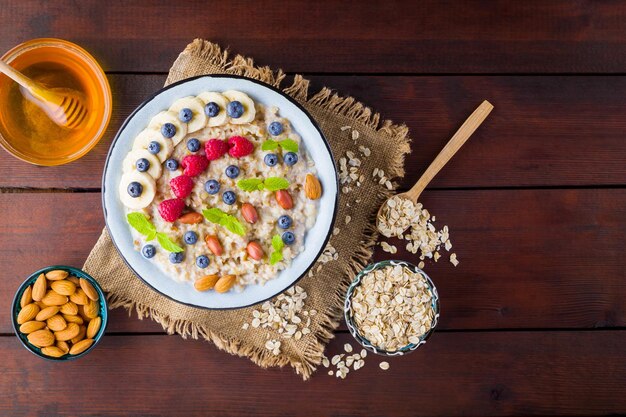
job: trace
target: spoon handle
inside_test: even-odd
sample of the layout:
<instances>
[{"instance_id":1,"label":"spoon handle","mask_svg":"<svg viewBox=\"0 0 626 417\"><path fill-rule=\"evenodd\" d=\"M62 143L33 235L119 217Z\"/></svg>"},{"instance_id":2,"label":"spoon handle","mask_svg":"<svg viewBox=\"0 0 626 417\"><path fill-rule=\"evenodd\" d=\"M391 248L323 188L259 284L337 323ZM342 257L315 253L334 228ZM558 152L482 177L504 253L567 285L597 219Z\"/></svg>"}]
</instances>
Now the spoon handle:
<instances>
[{"instance_id":1,"label":"spoon handle","mask_svg":"<svg viewBox=\"0 0 626 417\"><path fill-rule=\"evenodd\" d=\"M8 64L1 60L0 61L0 71L12 79L20 85L28 90L34 94L38 94L40 89L39 85Z\"/></svg>"},{"instance_id":2,"label":"spoon handle","mask_svg":"<svg viewBox=\"0 0 626 417\"><path fill-rule=\"evenodd\" d=\"M416 183L405 195L412 200L416 202L423 191L430 182L436 175L464 144L487 117L493 108L492 104L485 100L467 119L436 157Z\"/></svg>"}]
</instances>

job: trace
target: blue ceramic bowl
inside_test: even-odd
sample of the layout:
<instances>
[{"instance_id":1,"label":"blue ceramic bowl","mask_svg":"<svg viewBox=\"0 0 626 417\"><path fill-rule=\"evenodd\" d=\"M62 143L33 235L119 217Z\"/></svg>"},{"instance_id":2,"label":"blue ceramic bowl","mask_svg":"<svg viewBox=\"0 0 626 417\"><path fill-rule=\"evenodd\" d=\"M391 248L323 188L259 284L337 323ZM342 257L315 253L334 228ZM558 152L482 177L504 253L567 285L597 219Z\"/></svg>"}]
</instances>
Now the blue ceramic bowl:
<instances>
[{"instance_id":1,"label":"blue ceramic bowl","mask_svg":"<svg viewBox=\"0 0 626 417\"><path fill-rule=\"evenodd\" d=\"M440 312L439 297L435 286L430 278L425 272L414 265L404 261L396 260L386 260L369 265L357 274L347 291L344 307L344 314L346 322L350 332L357 341L365 348L374 353L385 356L401 356L412 352L425 343L432 334L438 322ZM414 272L421 274L425 279L431 291L432 295L431 305L435 314L431 326L430 330L420 337L419 343L411 343L396 351L388 351L374 345L367 339L360 334L354 322L351 307L351 299L355 288L359 286L363 277L368 273L390 266L395 266L398 265L402 266Z\"/></svg>"},{"instance_id":2,"label":"blue ceramic bowl","mask_svg":"<svg viewBox=\"0 0 626 417\"><path fill-rule=\"evenodd\" d=\"M107 326L108 312L105 296L100 286L92 277L81 270L73 267L61 265L56 265L43 268L33 273L21 284L14 297L11 308L12 316L12 323L15 334L25 348L37 356L52 361L62 361L73 360L84 356L92 350L98 343L104 334ZM91 283L98 293L99 297L100 316L102 319L102 323L98 332L94 338L94 342L89 348L77 355L71 355L67 354L61 357L56 358L47 356L41 353L41 349L33 345L28 341L27 336L19 331L20 326L17 322L17 317L21 309L20 302L22 295L27 287L35 282L41 273L45 273L53 270L65 270L71 275L87 280Z\"/></svg>"}]
</instances>

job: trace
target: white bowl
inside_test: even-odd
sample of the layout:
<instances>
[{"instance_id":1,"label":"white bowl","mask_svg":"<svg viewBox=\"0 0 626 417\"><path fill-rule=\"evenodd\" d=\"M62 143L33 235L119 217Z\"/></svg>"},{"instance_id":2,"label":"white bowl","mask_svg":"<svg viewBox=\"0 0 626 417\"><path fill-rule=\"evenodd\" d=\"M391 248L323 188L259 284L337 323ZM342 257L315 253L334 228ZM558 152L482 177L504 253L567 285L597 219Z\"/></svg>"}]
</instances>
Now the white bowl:
<instances>
[{"instance_id":1,"label":"white bowl","mask_svg":"<svg viewBox=\"0 0 626 417\"><path fill-rule=\"evenodd\" d=\"M172 84L157 92L143 103L127 118L114 139L108 154L103 175L102 193L105 221L114 244L127 265L147 284L160 293L178 302L192 306L209 309L232 309L245 307L262 302L283 292L305 275L322 253L331 234L337 210L338 190L336 168L330 147L317 124L301 105L293 99L275 88L255 80L243 77L219 75L206 75L185 80ZM232 291L223 294L196 291L191 283L179 283L170 278L153 262L143 257L133 246L133 239L127 222L124 208L119 199L117 191L122 172L122 162L132 146L135 136L144 129L153 116L169 107L176 99L209 91L224 91L233 89L244 92L257 102L278 107L280 116L287 118L301 137L305 148L315 162L319 178L324 190L315 224L305 235L305 250L294 259L289 268L282 271L273 279L262 285L249 285L241 292Z\"/></svg>"}]
</instances>

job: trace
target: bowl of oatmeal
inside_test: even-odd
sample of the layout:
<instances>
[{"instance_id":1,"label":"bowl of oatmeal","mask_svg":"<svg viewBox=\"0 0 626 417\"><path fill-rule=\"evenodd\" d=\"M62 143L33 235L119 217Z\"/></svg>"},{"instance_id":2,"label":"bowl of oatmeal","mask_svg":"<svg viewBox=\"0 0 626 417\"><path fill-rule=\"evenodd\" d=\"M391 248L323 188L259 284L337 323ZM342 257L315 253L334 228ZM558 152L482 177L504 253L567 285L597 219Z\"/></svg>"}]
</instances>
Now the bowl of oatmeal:
<instances>
[{"instance_id":1,"label":"bowl of oatmeal","mask_svg":"<svg viewBox=\"0 0 626 417\"><path fill-rule=\"evenodd\" d=\"M158 92L135 110L121 128L111 146L103 176L103 205L109 233L122 258L137 275L155 290L176 301L201 308L216 309L240 308L261 302L284 291L305 275L323 251L332 230L338 198L336 169L329 145L314 120L299 103L275 88L245 77L213 75L196 77L173 84Z\"/></svg>"}]
</instances>

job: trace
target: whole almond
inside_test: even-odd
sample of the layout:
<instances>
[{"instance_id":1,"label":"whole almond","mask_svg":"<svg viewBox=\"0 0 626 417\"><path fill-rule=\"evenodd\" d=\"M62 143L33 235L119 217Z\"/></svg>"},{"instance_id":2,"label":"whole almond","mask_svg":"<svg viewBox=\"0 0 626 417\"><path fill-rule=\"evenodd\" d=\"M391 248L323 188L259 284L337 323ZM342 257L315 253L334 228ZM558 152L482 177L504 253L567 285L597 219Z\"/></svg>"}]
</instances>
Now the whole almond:
<instances>
[{"instance_id":1,"label":"whole almond","mask_svg":"<svg viewBox=\"0 0 626 417\"><path fill-rule=\"evenodd\" d=\"M29 334L27 338L30 343L38 347L44 347L53 345L55 340L55 336L48 330L42 329Z\"/></svg>"},{"instance_id":2,"label":"whole almond","mask_svg":"<svg viewBox=\"0 0 626 417\"><path fill-rule=\"evenodd\" d=\"M69 351L69 345L67 342L63 341L57 341L55 345L65 353L68 353Z\"/></svg>"},{"instance_id":3,"label":"whole almond","mask_svg":"<svg viewBox=\"0 0 626 417\"><path fill-rule=\"evenodd\" d=\"M72 282L77 286L79 286L79 279L77 277L73 276L69 276L68 278L67 276L67 280L71 281Z\"/></svg>"},{"instance_id":4,"label":"whole almond","mask_svg":"<svg viewBox=\"0 0 626 417\"><path fill-rule=\"evenodd\" d=\"M85 315L91 319L98 317L100 304L92 300L89 300L88 304L87 304L83 307Z\"/></svg>"},{"instance_id":5,"label":"whole almond","mask_svg":"<svg viewBox=\"0 0 626 417\"><path fill-rule=\"evenodd\" d=\"M77 288L75 292L71 295L70 296L70 301L71 301L78 305L85 305L89 302L89 298L84 291L81 286L81 288Z\"/></svg>"},{"instance_id":6,"label":"whole almond","mask_svg":"<svg viewBox=\"0 0 626 417\"><path fill-rule=\"evenodd\" d=\"M53 331L60 331L66 328L67 327L67 323L61 315L57 314L46 320L46 323L49 329Z\"/></svg>"},{"instance_id":7,"label":"whole almond","mask_svg":"<svg viewBox=\"0 0 626 417\"><path fill-rule=\"evenodd\" d=\"M36 280L33 286L32 295L33 300L37 301L41 301L46 294L47 286L47 282L45 277L42 272Z\"/></svg>"},{"instance_id":8,"label":"whole almond","mask_svg":"<svg viewBox=\"0 0 626 417\"><path fill-rule=\"evenodd\" d=\"M70 301L60 307L60 311L62 314L69 315L74 315L78 314L78 307L74 302Z\"/></svg>"},{"instance_id":9,"label":"whole almond","mask_svg":"<svg viewBox=\"0 0 626 417\"><path fill-rule=\"evenodd\" d=\"M85 306L80 305L79 307L78 305L79 312L77 317L83 318L82 319L86 322L88 322L92 319L86 315L84 310L85 308Z\"/></svg>"},{"instance_id":10,"label":"whole almond","mask_svg":"<svg viewBox=\"0 0 626 417\"><path fill-rule=\"evenodd\" d=\"M258 242L252 241L247 244L247 245L246 249L249 256L253 259L257 260L261 260L264 256L264 252L261 246Z\"/></svg>"},{"instance_id":11,"label":"whole almond","mask_svg":"<svg viewBox=\"0 0 626 417\"><path fill-rule=\"evenodd\" d=\"M80 326L75 323L69 323L65 329L54 333L54 337L55 337L57 341L68 341L77 336L80 332Z\"/></svg>"},{"instance_id":12,"label":"whole almond","mask_svg":"<svg viewBox=\"0 0 626 417\"><path fill-rule=\"evenodd\" d=\"M46 346L48 347L43 347L41 350L42 354L47 355L45 356L53 357L57 358L63 356L66 352L63 351L63 350L56 346Z\"/></svg>"},{"instance_id":13,"label":"whole almond","mask_svg":"<svg viewBox=\"0 0 626 417\"><path fill-rule=\"evenodd\" d=\"M24 334L28 334L33 332L39 330L43 329L46 325L46 323L38 321L29 321L24 323L20 326L19 331Z\"/></svg>"},{"instance_id":14,"label":"whole almond","mask_svg":"<svg viewBox=\"0 0 626 417\"><path fill-rule=\"evenodd\" d=\"M212 289L215 285L219 278L219 276L215 274L210 275L206 275L200 278L194 282L194 288L198 291L206 291Z\"/></svg>"},{"instance_id":15,"label":"whole almond","mask_svg":"<svg viewBox=\"0 0 626 417\"><path fill-rule=\"evenodd\" d=\"M22 324L29 321L34 320L40 310L40 308L37 304L31 303L23 307L19 312L17 318L17 323Z\"/></svg>"},{"instance_id":16,"label":"whole almond","mask_svg":"<svg viewBox=\"0 0 626 417\"><path fill-rule=\"evenodd\" d=\"M84 319L80 316L79 315L75 315L63 314L64 319L69 323L74 323L79 324L79 325L84 323Z\"/></svg>"},{"instance_id":17,"label":"whole almond","mask_svg":"<svg viewBox=\"0 0 626 417\"><path fill-rule=\"evenodd\" d=\"M68 277L69 273L67 271L59 270L54 270L46 273L46 278L51 281L62 280Z\"/></svg>"},{"instance_id":18,"label":"whole almond","mask_svg":"<svg viewBox=\"0 0 626 417\"><path fill-rule=\"evenodd\" d=\"M74 293L76 289L76 285L68 280L60 280L58 281L53 281L50 285L52 289L59 294L63 295L68 296Z\"/></svg>"},{"instance_id":19,"label":"whole almond","mask_svg":"<svg viewBox=\"0 0 626 417\"><path fill-rule=\"evenodd\" d=\"M248 223L253 224L257 222L258 220L258 216L257 211L253 205L249 203L243 203L241 207L241 213L243 217Z\"/></svg>"},{"instance_id":20,"label":"whole almond","mask_svg":"<svg viewBox=\"0 0 626 417\"><path fill-rule=\"evenodd\" d=\"M72 355L76 355L83 352L89 348L94 342L94 340L92 339L84 339L73 345L70 349L69 353Z\"/></svg>"},{"instance_id":21,"label":"whole almond","mask_svg":"<svg viewBox=\"0 0 626 417\"><path fill-rule=\"evenodd\" d=\"M287 210L293 208L293 201L291 196L287 190L278 190L275 194L275 198L280 207Z\"/></svg>"},{"instance_id":22,"label":"whole almond","mask_svg":"<svg viewBox=\"0 0 626 417\"><path fill-rule=\"evenodd\" d=\"M223 249L221 244L216 236L212 235L207 235L205 238L205 242L207 246L212 253L217 256L221 256L223 253Z\"/></svg>"},{"instance_id":23,"label":"whole almond","mask_svg":"<svg viewBox=\"0 0 626 417\"><path fill-rule=\"evenodd\" d=\"M320 198L322 193L322 188L320 183L317 177L310 173L306 175L304 189L306 197L311 200L316 200Z\"/></svg>"},{"instance_id":24,"label":"whole almond","mask_svg":"<svg viewBox=\"0 0 626 417\"><path fill-rule=\"evenodd\" d=\"M32 298L32 287L28 286L24 291L22 294L20 301L20 307L24 307L25 305L29 304L33 301Z\"/></svg>"},{"instance_id":25,"label":"whole almond","mask_svg":"<svg viewBox=\"0 0 626 417\"><path fill-rule=\"evenodd\" d=\"M90 321L87 327L86 336L88 339L92 339L96 336L100 329L102 321L101 317L96 317Z\"/></svg>"},{"instance_id":26,"label":"whole almond","mask_svg":"<svg viewBox=\"0 0 626 417\"><path fill-rule=\"evenodd\" d=\"M87 296L89 298L94 301L98 301L99 297L98 293L91 283L87 280L83 278L80 278L79 283L80 281L80 286Z\"/></svg>"},{"instance_id":27,"label":"whole almond","mask_svg":"<svg viewBox=\"0 0 626 417\"><path fill-rule=\"evenodd\" d=\"M204 218L202 214L195 212L190 212L181 216L178 220L180 222L184 224L198 224L202 222Z\"/></svg>"},{"instance_id":28,"label":"whole almond","mask_svg":"<svg viewBox=\"0 0 626 417\"><path fill-rule=\"evenodd\" d=\"M35 319L39 321L44 321L51 317L55 315L59 312L59 307L57 306L50 306L40 310Z\"/></svg>"},{"instance_id":29,"label":"whole almond","mask_svg":"<svg viewBox=\"0 0 626 417\"><path fill-rule=\"evenodd\" d=\"M236 275L223 275L217 282L214 287L216 292L220 293L224 293L228 291L232 288L235 283L236 279Z\"/></svg>"},{"instance_id":30,"label":"whole almond","mask_svg":"<svg viewBox=\"0 0 626 417\"><path fill-rule=\"evenodd\" d=\"M84 339L86 334L87 328L86 326L80 326L80 329L78 335L71 339L71 343L74 344Z\"/></svg>"},{"instance_id":31,"label":"whole almond","mask_svg":"<svg viewBox=\"0 0 626 417\"><path fill-rule=\"evenodd\" d=\"M52 290L49 290L41 300L45 305L50 306L60 306L68 302L68 297L63 295L59 294Z\"/></svg>"}]
</instances>

